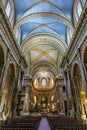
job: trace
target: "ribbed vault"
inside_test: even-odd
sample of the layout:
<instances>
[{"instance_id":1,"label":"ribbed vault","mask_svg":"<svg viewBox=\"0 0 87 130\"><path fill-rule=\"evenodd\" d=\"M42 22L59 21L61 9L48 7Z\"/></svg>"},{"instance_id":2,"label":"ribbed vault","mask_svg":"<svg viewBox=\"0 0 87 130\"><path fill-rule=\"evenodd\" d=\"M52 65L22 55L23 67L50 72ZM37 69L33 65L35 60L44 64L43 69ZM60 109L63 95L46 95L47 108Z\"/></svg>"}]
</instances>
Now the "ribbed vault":
<instances>
[{"instance_id":1,"label":"ribbed vault","mask_svg":"<svg viewBox=\"0 0 87 130\"><path fill-rule=\"evenodd\" d=\"M54 79L60 70L60 65L62 57L63 56L64 56L68 48L69 43L66 41L68 41L67 36L69 29L72 33L74 30L73 20L72 13L73 7L75 0L33 0L31 1L27 0L23 1L19 0L14 0L14 3L16 15L15 18L16 18L15 22L14 31L15 33L17 29L21 35L21 43L20 47L26 59L30 72L30 73L33 77L37 76L36 77L43 75L45 75L49 77L51 75Z\"/></svg>"}]
</instances>

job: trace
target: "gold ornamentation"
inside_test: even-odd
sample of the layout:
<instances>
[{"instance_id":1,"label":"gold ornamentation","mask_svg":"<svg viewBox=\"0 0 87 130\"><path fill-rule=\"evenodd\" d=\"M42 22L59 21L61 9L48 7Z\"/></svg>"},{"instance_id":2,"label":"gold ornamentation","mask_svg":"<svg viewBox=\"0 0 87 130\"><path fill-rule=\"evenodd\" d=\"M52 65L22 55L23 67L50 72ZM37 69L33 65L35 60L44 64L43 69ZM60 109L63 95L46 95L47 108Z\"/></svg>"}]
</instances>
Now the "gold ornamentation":
<instances>
[{"instance_id":1,"label":"gold ornamentation","mask_svg":"<svg viewBox=\"0 0 87 130\"><path fill-rule=\"evenodd\" d=\"M46 2L48 0L41 0L41 2Z\"/></svg>"}]
</instances>

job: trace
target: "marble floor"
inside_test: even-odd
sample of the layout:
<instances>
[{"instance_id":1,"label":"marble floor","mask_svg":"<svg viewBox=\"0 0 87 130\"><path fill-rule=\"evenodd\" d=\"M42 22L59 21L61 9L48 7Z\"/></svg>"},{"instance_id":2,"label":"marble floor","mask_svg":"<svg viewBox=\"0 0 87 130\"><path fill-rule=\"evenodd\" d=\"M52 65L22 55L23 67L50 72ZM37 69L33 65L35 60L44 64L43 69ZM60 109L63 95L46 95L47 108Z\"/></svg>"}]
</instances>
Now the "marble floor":
<instances>
[{"instance_id":1,"label":"marble floor","mask_svg":"<svg viewBox=\"0 0 87 130\"><path fill-rule=\"evenodd\" d=\"M41 121L39 125L38 130L51 130L50 126L49 125L48 121L46 117L42 117Z\"/></svg>"}]
</instances>

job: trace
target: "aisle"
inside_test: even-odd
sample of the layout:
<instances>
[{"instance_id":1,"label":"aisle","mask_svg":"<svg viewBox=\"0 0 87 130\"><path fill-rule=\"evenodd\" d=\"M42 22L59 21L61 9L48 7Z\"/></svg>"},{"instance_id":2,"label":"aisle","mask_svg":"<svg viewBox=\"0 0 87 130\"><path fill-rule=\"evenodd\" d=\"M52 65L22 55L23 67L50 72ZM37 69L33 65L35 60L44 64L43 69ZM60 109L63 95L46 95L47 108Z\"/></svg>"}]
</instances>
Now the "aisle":
<instances>
[{"instance_id":1,"label":"aisle","mask_svg":"<svg viewBox=\"0 0 87 130\"><path fill-rule=\"evenodd\" d=\"M42 117L41 121L39 125L38 130L51 130L50 126L49 125L46 117Z\"/></svg>"}]
</instances>

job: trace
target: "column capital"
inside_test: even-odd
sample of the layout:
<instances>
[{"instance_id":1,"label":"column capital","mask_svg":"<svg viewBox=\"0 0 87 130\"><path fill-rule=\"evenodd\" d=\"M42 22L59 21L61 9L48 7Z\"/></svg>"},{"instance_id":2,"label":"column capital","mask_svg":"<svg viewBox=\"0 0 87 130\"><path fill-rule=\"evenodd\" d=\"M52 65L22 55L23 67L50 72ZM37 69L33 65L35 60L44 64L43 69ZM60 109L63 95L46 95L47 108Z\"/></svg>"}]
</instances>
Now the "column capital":
<instances>
[{"instance_id":1,"label":"column capital","mask_svg":"<svg viewBox=\"0 0 87 130\"><path fill-rule=\"evenodd\" d=\"M68 63L67 66L67 71L71 71L71 67Z\"/></svg>"},{"instance_id":2,"label":"column capital","mask_svg":"<svg viewBox=\"0 0 87 130\"><path fill-rule=\"evenodd\" d=\"M77 55L79 58L81 54L80 53L80 49L78 47L77 51Z\"/></svg>"}]
</instances>

